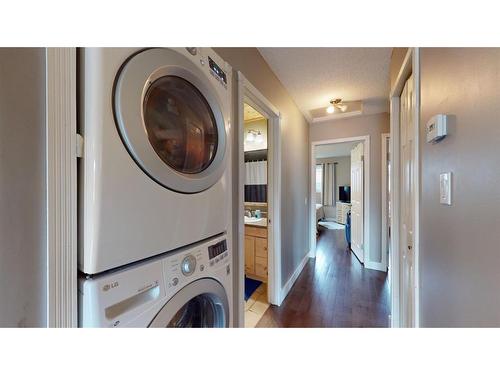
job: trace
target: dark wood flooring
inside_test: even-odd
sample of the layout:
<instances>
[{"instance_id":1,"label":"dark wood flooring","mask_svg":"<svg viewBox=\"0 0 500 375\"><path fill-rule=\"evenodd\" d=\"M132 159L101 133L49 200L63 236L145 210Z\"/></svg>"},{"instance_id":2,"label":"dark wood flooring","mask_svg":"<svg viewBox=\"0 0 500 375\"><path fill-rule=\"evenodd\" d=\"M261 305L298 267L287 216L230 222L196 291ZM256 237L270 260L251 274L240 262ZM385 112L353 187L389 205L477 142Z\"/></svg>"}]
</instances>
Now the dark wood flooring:
<instances>
[{"instance_id":1,"label":"dark wood flooring","mask_svg":"<svg viewBox=\"0 0 500 375\"><path fill-rule=\"evenodd\" d=\"M348 250L343 230L334 230L322 229L317 244L317 251L316 258L309 260L281 306L275 306L271 305L259 322L257 327L388 327L389 323L388 317L390 313L389 296L389 287L387 279L387 273L365 269L352 252Z\"/></svg>"}]
</instances>

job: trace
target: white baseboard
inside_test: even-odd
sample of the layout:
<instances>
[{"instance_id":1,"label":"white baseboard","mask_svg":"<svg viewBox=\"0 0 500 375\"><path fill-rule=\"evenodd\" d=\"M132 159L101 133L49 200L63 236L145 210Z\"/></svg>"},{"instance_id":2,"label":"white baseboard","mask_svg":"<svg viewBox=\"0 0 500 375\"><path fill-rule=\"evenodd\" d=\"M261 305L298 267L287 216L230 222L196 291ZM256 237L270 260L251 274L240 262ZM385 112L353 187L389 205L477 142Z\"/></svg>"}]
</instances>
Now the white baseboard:
<instances>
[{"instance_id":1,"label":"white baseboard","mask_svg":"<svg viewBox=\"0 0 500 375\"><path fill-rule=\"evenodd\" d=\"M378 262L373 262L369 261L371 262L365 262L365 268L386 272L387 271L387 267L385 264Z\"/></svg>"},{"instance_id":2,"label":"white baseboard","mask_svg":"<svg viewBox=\"0 0 500 375\"><path fill-rule=\"evenodd\" d=\"M296 269L282 289L280 295L280 305L284 300L293 286L295 282L298 278L303 269L308 261L310 257L313 257L313 252L309 251L304 257Z\"/></svg>"}]
</instances>

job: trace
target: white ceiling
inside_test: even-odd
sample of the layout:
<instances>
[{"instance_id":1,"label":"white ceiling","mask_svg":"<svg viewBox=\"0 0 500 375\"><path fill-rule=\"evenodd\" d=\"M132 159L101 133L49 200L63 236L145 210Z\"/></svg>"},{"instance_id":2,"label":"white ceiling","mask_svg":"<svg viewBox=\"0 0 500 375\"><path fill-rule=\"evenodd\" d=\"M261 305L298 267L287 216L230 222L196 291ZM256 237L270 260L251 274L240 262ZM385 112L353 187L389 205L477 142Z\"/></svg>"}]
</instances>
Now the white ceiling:
<instances>
[{"instance_id":1,"label":"white ceiling","mask_svg":"<svg viewBox=\"0 0 500 375\"><path fill-rule=\"evenodd\" d=\"M389 69L391 48L259 48L259 51L276 75L288 91L306 118L311 122L313 117L309 111L328 106L330 99L340 98L346 101L363 101L363 114L388 112L389 81Z\"/></svg>"},{"instance_id":2,"label":"white ceiling","mask_svg":"<svg viewBox=\"0 0 500 375\"><path fill-rule=\"evenodd\" d=\"M360 141L354 141L352 142L348 142L332 144L319 145L315 147L315 158L329 158L334 157L349 156L351 155L351 151Z\"/></svg>"}]
</instances>

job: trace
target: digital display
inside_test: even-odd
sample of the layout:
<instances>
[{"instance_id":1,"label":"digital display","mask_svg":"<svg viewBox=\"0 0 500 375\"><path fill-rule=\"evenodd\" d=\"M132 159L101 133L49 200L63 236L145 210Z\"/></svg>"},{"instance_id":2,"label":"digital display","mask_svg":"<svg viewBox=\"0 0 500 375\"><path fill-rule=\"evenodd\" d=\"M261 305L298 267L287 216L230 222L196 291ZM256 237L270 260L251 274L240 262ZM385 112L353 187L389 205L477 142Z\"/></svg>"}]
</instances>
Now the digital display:
<instances>
[{"instance_id":1,"label":"digital display","mask_svg":"<svg viewBox=\"0 0 500 375\"><path fill-rule=\"evenodd\" d=\"M214 74L222 80L224 84L227 84L227 78L225 72L209 57L208 56L209 64L210 68Z\"/></svg>"},{"instance_id":2,"label":"digital display","mask_svg":"<svg viewBox=\"0 0 500 375\"><path fill-rule=\"evenodd\" d=\"M208 247L209 260L227 251L227 244L226 240L222 240L222 241Z\"/></svg>"}]
</instances>

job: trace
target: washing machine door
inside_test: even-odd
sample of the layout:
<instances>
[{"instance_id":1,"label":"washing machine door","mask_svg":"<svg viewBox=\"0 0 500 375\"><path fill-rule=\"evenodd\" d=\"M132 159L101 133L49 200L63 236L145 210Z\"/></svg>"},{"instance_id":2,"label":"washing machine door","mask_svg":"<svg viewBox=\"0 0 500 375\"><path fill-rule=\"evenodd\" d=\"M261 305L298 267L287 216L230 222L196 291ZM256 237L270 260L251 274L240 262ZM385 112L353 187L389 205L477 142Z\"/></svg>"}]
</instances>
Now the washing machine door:
<instances>
[{"instance_id":1,"label":"washing machine door","mask_svg":"<svg viewBox=\"0 0 500 375\"><path fill-rule=\"evenodd\" d=\"M115 82L113 105L116 124L121 137L129 153L142 170L154 180L166 188L183 193L196 193L208 189L220 179L225 170L226 144L225 120L219 99L207 75L191 60L180 52L170 49L155 48L143 51L133 56L123 64Z\"/></svg>"},{"instance_id":2,"label":"washing machine door","mask_svg":"<svg viewBox=\"0 0 500 375\"><path fill-rule=\"evenodd\" d=\"M221 328L229 326L229 309L227 295L222 285L214 279L209 278L205 278L192 282L183 288L169 300L156 316L149 326L156 328Z\"/></svg>"}]
</instances>

